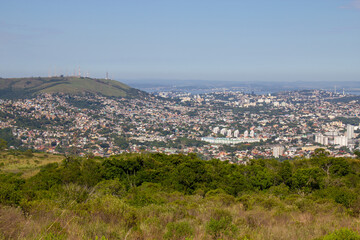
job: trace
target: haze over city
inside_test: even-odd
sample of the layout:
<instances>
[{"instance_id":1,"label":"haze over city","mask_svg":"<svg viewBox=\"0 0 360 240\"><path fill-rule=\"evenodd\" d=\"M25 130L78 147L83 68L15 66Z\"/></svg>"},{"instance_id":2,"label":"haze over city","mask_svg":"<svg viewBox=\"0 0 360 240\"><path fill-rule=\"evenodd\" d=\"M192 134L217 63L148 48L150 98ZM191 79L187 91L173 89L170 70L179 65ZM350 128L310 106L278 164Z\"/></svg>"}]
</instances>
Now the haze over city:
<instances>
[{"instance_id":1,"label":"haze over city","mask_svg":"<svg viewBox=\"0 0 360 240\"><path fill-rule=\"evenodd\" d=\"M232 0L220 1L211 0L185 1L53 1L23 1L3 1L0 10L0 77L46 76L60 74L67 75L79 71L92 77L104 77L107 71L110 78L128 82L139 80L173 80L244 81L358 81L360 74L360 45L360 0L341 0L265 1L236 1Z\"/></svg>"}]
</instances>

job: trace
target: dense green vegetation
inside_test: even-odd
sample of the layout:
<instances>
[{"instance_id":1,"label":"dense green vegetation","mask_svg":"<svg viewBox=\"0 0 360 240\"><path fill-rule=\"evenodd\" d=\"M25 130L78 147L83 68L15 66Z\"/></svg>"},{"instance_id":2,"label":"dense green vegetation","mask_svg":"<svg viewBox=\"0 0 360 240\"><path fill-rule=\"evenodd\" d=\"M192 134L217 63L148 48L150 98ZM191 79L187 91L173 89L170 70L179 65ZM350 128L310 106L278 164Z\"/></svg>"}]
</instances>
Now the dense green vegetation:
<instances>
[{"instance_id":1,"label":"dense green vegetation","mask_svg":"<svg viewBox=\"0 0 360 240\"><path fill-rule=\"evenodd\" d=\"M146 154L125 154L108 158L90 158L67 157L60 163L53 163L43 166L38 174L25 178L20 175L1 171L0 177L0 238L11 239L15 238L38 239L122 239L358 239L360 207L360 161L356 159L335 158L329 157L325 151L318 149L311 159L299 159L281 162L274 160L253 160L247 165L236 165L214 159L207 161L200 160L195 154L184 155Z\"/></svg>"},{"instance_id":2,"label":"dense green vegetation","mask_svg":"<svg viewBox=\"0 0 360 240\"><path fill-rule=\"evenodd\" d=\"M360 119L355 117L353 118L337 117L333 120L336 121L342 121L343 124L347 124L356 125L360 124Z\"/></svg>"},{"instance_id":3,"label":"dense green vegetation","mask_svg":"<svg viewBox=\"0 0 360 240\"><path fill-rule=\"evenodd\" d=\"M4 145L4 149L8 147L9 146L19 147L22 143L20 140L16 139L17 138L13 135L12 130L11 128L4 128L0 129L0 137L1 135L0 141L2 141ZM2 150L1 147L0 150Z\"/></svg>"},{"instance_id":4,"label":"dense green vegetation","mask_svg":"<svg viewBox=\"0 0 360 240\"><path fill-rule=\"evenodd\" d=\"M70 96L70 97L67 98L67 102L71 104L73 106L82 109L99 109L105 106L99 101L92 101L81 99L77 99Z\"/></svg>"},{"instance_id":5,"label":"dense green vegetation","mask_svg":"<svg viewBox=\"0 0 360 240\"><path fill-rule=\"evenodd\" d=\"M88 93L99 94L110 97L135 97L144 96L147 94L139 90L134 89L122 83L113 80L101 79L70 77L59 76L61 77L42 77L22 78L0 79L0 97L5 99L24 98L32 96L41 93L64 93L71 94Z\"/></svg>"}]
</instances>

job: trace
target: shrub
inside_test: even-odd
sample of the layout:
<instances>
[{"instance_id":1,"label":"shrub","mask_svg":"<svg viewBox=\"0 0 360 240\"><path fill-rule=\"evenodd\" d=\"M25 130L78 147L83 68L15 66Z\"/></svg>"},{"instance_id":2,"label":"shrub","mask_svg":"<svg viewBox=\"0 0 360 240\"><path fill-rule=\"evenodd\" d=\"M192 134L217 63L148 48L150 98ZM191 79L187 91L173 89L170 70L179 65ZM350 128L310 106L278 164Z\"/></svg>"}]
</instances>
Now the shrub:
<instances>
[{"instance_id":1,"label":"shrub","mask_svg":"<svg viewBox=\"0 0 360 240\"><path fill-rule=\"evenodd\" d=\"M166 226L167 230L167 231L164 236L165 239L182 239L189 238L194 235L194 229L192 225L187 221L182 221L180 222L171 222Z\"/></svg>"},{"instance_id":2,"label":"shrub","mask_svg":"<svg viewBox=\"0 0 360 240\"><path fill-rule=\"evenodd\" d=\"M86 201L88 198L91 190L86 187L75 184L69 183L71 184L64 185L61 190L61 199L64 204L74 202L80 203Z\"/></svg>"},{"instance_id":3,"label":"shrub","mask_svg":"<svg viewBox=\"0 0 360 240\"><path fill-rule=\"evenodd\" d=\"M303 212L310 211L314 208L314 203L311 199L305 198L298 198L293 204L301 211Z\"/></svg>"},{"instance_id":4,"label":"shrub","mask_svg":"<svg viewBox=\"0 0 360 240\"><path fill-rule=\"evenodd\" d=\"M83 205L84 209L87 209L92 215L97 216L106 223L117 223L121 222L127 229L134 227L138 224L138 216L137 212L135 208L128 205L123 200L113 196L107 195L90 200Z\"/></svg>"},{"instance_id":5,"label":"shrub","mask_svg":"<svg viewBox=\"0 0 360 240\"><path fill-rule=\"evenodd\" d=\"M40 239L51 240L63 240L67 239L67 235L60 223L56 222L55 222L46 227L45 232Z\"/></svg>"},{"instance_id":6,"label":"shrub","mask_svg":"<svg viewBox=\"0 0 360 240\"><path fill-rule=\"evenodd\" d=\"M346 228L344 228L339 230L332 232L334 233L329 234L324 237L323 236L323 240L360 240L360 235L356 232Z\"/></svg>"},{"instance_id":7,"label":"shrub","mask_svg":"<svg viewBox=\"0 0 360 240\"><path fill-rule=\"evenodd\" d=\"M111 180L104 180L98 183L95 187L95 194L100 195L111 195L122 198L123 197L126 195L126 189L125 185L121 183L118 179L115 179Z\"/></svg>"},{"instance_id":8,"label":"shrub","mask_svg":"<svg viewBox=\"0 0 360 240\"><path fill-rule=\"evenodd\" d=\"M336 202L341 204L345 206L345 207L349 207L353 204L352 203L356 201L357 197L357 195L351 191L350 190L342 189L341 191L337 192L334 199Z\"/></svg>"},{"instance_id":9,"label":"shrub","mask_svg":"<svg viewBox=\"0 0 360 240\"><path fill-rule=\"evenodd\" d=\"M226 193L224 190L220 189L215 189L217 190L211 190L205 194L206 198L219 202L221 202L223 205L228 206L234 203L235 203L235 197Z\"/></svg>"},{"instance_id":10,"label":"shrub","mask_svg":"<svg viewBox=\"0 0 360 240\"><path fill-rule=\"evenodd\" d=\"M100 238L97 236L96 235L95 240L109 240L104 236L103 236Z\"/></svg>"},{"instance_id":11,"label":"shrub","mask_svg":"<svg viewBox=\"0 0 360 240\"><path fill-rule=\"evenodd\" d=\"M141 186L130 189L126 198L126 202L134 206L136 206L140 207L152 204L161 204L165 202L164 196L164 192L161 191L160 186L159 184L151 183L143 183Z\"/></svg>"},{"instance_id":12,"label":"shrub","mask_svg":"<svg viewBox=\"0 0 360 240\"><path fill-rule=\"evenodd\" d=\"M292 187L296 189L301 189L305 191L306 192L310 192L315 189L320 189L323 183L322 181L322 177L323 173L321 172L319 168L308 168L304 169L297 169L292 178Z\"/></svg>"},{"instance_id":13,"label":"shrub","mask_svg":"<svg viewBox=\"0 0 360 240\"><path fill-rule=\"evenodd\" d=\"M19 204L20 200L21 202L22 195L21 191L17 190L15 185L14 184L6 183L0 183L0 203L3 204L14 205Z\"/></svg>"},{"instance_id":14,"label":"shrub","mask_svg":"<svg viewBox=\"0 0 360 240\"><path fill-rule=\"evenodd\" d=\"M206 230L208 234L212 236L213 239L218 239L220 236L225 235L230 235L230 233L235 232L235 227L232 223L232 217L230 213L230 212L220 209L216 209L213 213L211 218L206 225Z\"/></svg>"},{"instance_id":15,"label":"shrub","mask_svg":"<svg viewBox=\"0 0 360 240\"><path fill-rule=\"evenodd\" d=\"M239 196L238 200L241 204L242 203L244 210L251 210L254 204L254 199L249 195L244 195L240 197Z\"/></svg>"},{"instance_id":16,"label":"shrub","mask_svg":"<svg viewBox=\"0 0 360 240\"><path fill-rule=\"evenodd\" d=\"M289 193L289 187L283 183L277 186L273 186L269 188L269 192L278 197L281 199L284 199Z\"/></svg>"},{"instance_id":17,"label":"shrub","mask_svg":"<svg viewBox=\"0 0 360 240\"><path fill-rule=\"evenodd\" d=\"M26 150L23 154L25 155L23 156L29 157L33 157L34 156L32 151L33 150L30 149Z\"/></svg>"},{"instance_id":18,"label":"shrub","mask_svg":"<svg viewBox=\"0 0 360 240\"><path fill-rule=\"evenodd\" d=\"M265 209L270 210L277 206L281 205L280 204L279 200L274 197L270 196L266 198L261 201L261 204Z\"/></svg>"}]
</instances>

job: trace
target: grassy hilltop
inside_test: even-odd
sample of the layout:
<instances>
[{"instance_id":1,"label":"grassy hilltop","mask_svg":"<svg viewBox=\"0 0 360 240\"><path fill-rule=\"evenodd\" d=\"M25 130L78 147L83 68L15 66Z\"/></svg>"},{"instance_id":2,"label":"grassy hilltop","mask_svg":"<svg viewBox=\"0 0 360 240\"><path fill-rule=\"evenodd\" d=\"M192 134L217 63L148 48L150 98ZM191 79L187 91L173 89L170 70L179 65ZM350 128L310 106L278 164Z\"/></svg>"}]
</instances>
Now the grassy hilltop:
<instances>
[{"instance_id":1,"label":"grassy hilltop","mask_svg":"<svg viewBox=\"0 0 360 240\"><path fill-rule=\"evenodd\" d=\"M0 98L19 98L26 97L42 93L62 93L73 94L90 93L99 94L110 97L136 97L145 93L139 90L130 87L125 84L114 80L77 77L33 77L29 78L0 78Z\"/></svg>"}]
</instances>

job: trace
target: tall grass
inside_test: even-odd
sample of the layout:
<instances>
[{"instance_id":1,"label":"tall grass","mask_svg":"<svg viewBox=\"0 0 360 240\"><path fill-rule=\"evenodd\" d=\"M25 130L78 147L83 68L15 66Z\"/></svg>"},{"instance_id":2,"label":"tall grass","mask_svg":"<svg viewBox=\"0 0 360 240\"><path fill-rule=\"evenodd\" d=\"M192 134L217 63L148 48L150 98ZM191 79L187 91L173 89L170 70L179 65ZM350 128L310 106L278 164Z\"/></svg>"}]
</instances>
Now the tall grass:
<instances>
[{"instance_id":1,"label":"tall grass","mask_svg":"<svg viewBox=\"0 0 360 240\"><path fill-rule=\"evenodd\" d=\"M72 201L67 204L57 200L45 200L22 203L22 208L0 206L0 236L4 239L94 239L102 237L106 239L223 239L272 239L276 240L289 239L312 239L319 238L341 228L348 228L360 232L360 221L355 217L350 216L344 207L336 203L327 201L317 202L301 197L296 200L297 204L291 203L285 199L283 200L271 194L255 194L246 196L252 203L251 209L244 207L243 198L235 198L229 203L225 194L215 196L185 195L178 193L163 193L163 203L151 203L144 206L140 206L125 198L120 198L109 194L104 195L93 193L84 201ZM69 188L75 191L84 191L73 186ZM77 195L73 195L75 200Z\"/></svg>"}]
</instances>

